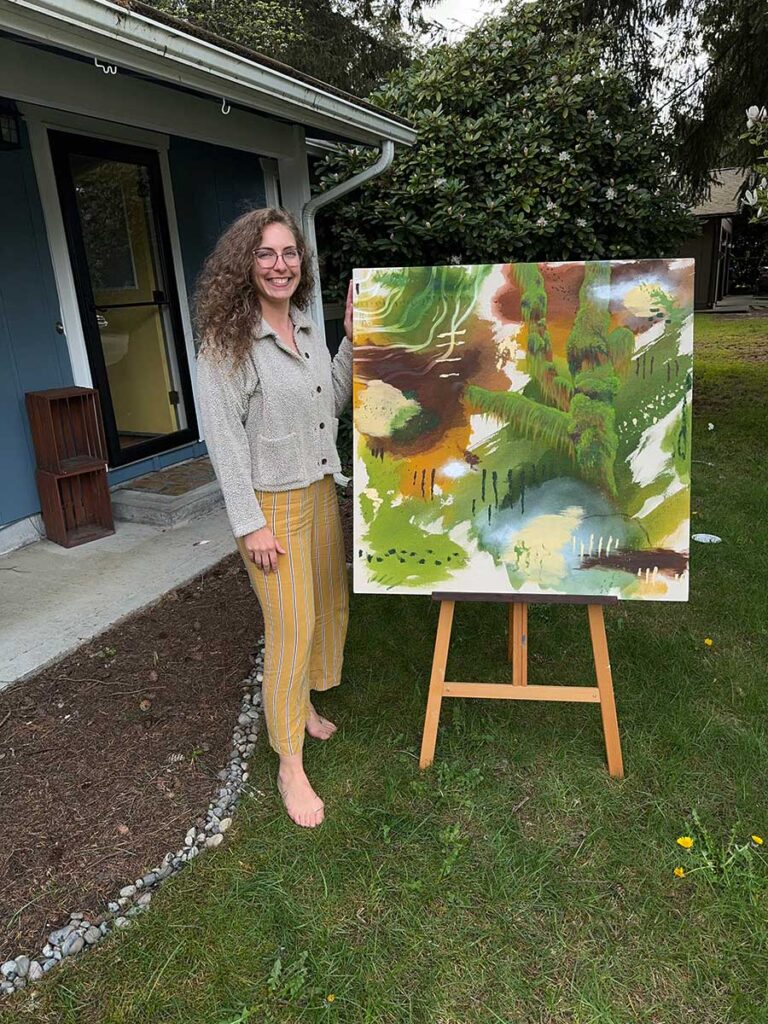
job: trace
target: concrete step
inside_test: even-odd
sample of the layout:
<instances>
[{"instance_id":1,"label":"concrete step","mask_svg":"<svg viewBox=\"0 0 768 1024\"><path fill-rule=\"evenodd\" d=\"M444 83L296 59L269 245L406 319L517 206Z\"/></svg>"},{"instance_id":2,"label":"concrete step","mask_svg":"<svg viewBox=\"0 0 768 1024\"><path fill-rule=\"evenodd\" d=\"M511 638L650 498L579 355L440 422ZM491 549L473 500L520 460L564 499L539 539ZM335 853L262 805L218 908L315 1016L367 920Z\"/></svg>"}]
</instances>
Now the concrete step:
<instances>
[{"instance_id":1,"label":"concrete step","mask_svg":"<svg viewBox=\"0 0 768 1024\"><path fill-rule=\"evenodd\" d=\"M118 486L111 491L113 514L117 520L158 526L173 527L195 520L223 506L223 496L208 459L193 460L155 472Z\"/></svg>"}]
</instances>

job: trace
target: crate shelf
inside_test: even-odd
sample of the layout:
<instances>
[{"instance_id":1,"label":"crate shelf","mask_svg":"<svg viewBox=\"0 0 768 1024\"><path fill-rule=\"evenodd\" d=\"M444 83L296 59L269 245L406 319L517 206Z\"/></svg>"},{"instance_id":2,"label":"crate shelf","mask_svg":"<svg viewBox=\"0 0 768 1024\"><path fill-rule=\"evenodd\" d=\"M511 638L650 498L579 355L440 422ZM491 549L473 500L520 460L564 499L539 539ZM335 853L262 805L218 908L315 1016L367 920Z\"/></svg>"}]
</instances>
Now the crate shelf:
<instances>
[{"instance_id":1,"label":"crate shelf","mask_svg":"<svg viewBox=\"0 0 768 1024\"><path fill-rule=\"evenodd\" d=\"M37 461L36 478L41 501L41 509L48 539L68 548L115 533L110 496L107 481L106 448L97 392L92 389L72 387L27 393L26 402Z\"/></svg>"},{"instance_id":2,"label":"crate shelf","mask_svg":"<svg viewBox=\"0 0 768 1024\"><path fill-rule=\"evenodd\" d=\"M93 389L72 387L27 393L26 400L38 468L54 472L60 471L63 463L75 459L92 459L104 464L106 460L106 447L97 392Z\"/></svg>"}]
</instances>

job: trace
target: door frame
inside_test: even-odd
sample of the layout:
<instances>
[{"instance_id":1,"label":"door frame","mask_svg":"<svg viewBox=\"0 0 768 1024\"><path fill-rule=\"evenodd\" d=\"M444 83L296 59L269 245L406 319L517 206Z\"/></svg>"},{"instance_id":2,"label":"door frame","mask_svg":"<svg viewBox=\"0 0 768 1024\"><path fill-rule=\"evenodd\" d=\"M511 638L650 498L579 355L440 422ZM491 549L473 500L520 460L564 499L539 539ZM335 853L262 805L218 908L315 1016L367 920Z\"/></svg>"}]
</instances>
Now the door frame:
<instances>
[{"instance_id":1,"label":"door frame","mask_svg":"<svg viewBox=\"0 0 768 1024\"><path fill-rule=\"evenodd\" d=\"M160 163L156 150L68 131L49 130L48 136L80 314L80 319L95 385L100 394L110 465L121 466L197 440L197 427L190 371L185 349L183 324L178 296ZM178 430L142 441L125 449L121 448L104 354L96 314L96 305L82 231L70 161L72 152L147 167L153 216L156 229L162 288L165 297L170 337L166 338L170 370L183 402L186 425Z\"/></svg>"},{"instance_id":2,"label":"door frame","mask_svg":"<svg viewBox=\"0 0 768 1024\"><path fill-rule=\"evenodd\" d=\"M195 362L196 351L177 222L168 152L170 141L169 136L155 131L106 121L83 114L58 110L20 101L19 109L26 121L58 293L62 320L74 382L77 386L94 387L94 382L79 307L49 140L49 130L109 141L154 151L159 159L166 219L171 248L173 280L181 316L185 353L184 366L188 373ZM196 376L191 373L191 384L194 404L187 407L188 427L194 427L194 442L200 439ZM131 456L121 466L140 461L148 457L130 448ZM190 442L178 442L172 448L183 447Z\"/></svg>"}]
</instances>

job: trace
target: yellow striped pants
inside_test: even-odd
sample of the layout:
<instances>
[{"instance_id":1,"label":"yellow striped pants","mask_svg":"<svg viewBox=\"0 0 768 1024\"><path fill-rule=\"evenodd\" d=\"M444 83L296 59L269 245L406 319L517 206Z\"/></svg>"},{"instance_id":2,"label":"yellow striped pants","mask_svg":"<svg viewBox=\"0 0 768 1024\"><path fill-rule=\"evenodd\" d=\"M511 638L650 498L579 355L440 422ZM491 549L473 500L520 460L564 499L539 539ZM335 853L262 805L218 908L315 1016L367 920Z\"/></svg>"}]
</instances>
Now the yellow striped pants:
<instances>
[{"instance_id":1,"label":"yellow striped pants","mask_svg":"<svg viewBox=\"0 0 768 1024\"><path fill-rule=\"evenodd\" d=\"M266 573L250 560L241 537L238 545L263 612L265 627L265 665L262 691L264 714L271 746L279 754L295 754L302 750L311 690L323 691L339 685L348 620L348 591L345 552L334 478L329 475L305 488L275 493L256 491L256 495L271 530L287 554L278 556L278 571Z\"/></svg>"}]
</instances>

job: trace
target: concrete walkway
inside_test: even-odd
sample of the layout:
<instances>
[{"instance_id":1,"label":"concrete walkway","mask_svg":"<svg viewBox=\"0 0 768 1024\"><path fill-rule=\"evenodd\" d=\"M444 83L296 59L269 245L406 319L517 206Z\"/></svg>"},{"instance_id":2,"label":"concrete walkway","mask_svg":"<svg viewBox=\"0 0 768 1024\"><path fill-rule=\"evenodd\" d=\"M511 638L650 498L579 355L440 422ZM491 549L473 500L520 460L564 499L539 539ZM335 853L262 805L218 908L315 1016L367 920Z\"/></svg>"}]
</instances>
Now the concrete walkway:
<instances>
[{"instance_id":1,"label":"concrete walkway","mask_svg":"<svg viewBox=\"0 0 768 1024\"><path fill-rule=\"evenodd\" d=\"M196 576L236 549L224 510L218 510L173 529L117 521L115 535L68 550L45 540L0 557L0 689L36 672L135 611L155 602L164 594Z\"/></svg>"}]
</instances>

